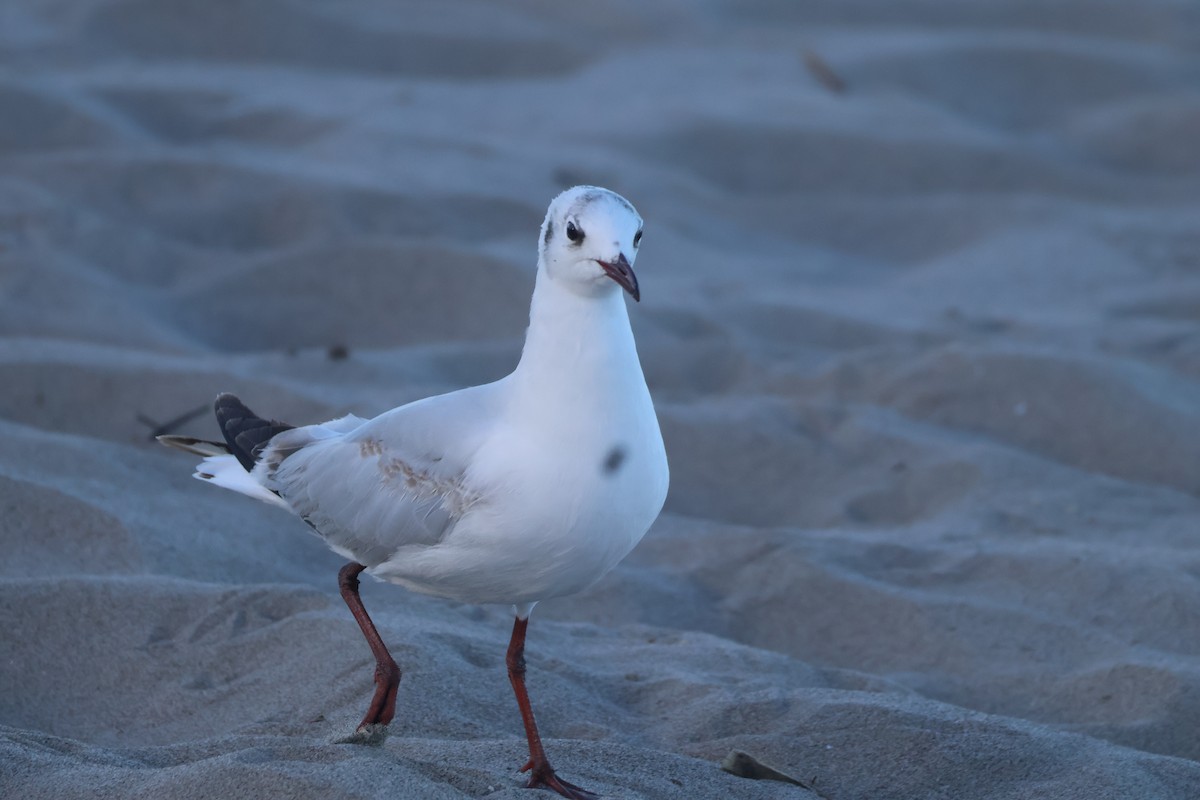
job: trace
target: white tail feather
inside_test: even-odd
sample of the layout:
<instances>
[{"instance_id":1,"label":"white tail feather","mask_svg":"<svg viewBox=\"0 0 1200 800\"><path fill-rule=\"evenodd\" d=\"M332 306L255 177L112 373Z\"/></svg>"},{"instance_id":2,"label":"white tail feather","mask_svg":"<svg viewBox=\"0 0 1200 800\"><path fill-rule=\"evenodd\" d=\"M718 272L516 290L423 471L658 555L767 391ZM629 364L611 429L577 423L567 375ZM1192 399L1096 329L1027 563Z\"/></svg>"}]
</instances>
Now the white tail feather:
<instances>
[{"instance_id":1,"label":"white tail feather","mask_svg":"<svg viewBox=\"0 0 1200 800\"><path fill-rule=\"evenodd\" d=\"M194 477L267 503L295 512L283 498L261 485L255 478L242 467L235 456L226 454L206 457L197 467Z\"/></svg>"}]
</instances>

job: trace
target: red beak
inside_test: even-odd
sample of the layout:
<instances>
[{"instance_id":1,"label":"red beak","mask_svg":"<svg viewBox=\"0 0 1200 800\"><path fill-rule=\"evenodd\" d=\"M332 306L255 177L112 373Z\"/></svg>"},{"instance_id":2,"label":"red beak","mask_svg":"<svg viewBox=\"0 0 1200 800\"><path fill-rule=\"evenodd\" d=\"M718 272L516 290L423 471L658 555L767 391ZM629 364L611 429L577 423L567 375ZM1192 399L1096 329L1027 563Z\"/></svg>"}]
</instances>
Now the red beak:
<instances>
[{"instance_id":1,"label":"red beak","mask_svg":"<svg viewBox=\"0 0 1200 800\"><path fill-rule=\"evenodd\" d=\"M635 301L640 301L640 292L636 276L624 254L618 254L616 261L612 262L597 260L607 275L628 292Z\"/></svg>"}]
</instances>

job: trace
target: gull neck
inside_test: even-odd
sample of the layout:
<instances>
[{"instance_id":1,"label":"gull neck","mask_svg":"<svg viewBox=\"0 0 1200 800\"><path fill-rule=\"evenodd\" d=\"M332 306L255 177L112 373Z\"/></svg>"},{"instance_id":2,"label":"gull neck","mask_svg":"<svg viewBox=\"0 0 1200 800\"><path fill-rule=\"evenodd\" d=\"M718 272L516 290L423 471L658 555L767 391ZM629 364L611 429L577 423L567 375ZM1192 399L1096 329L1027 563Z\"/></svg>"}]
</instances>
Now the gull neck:
<instances>
[{"instance_id":1,"label":"gull neck","mask_svg":"<svg viewBox=\"0 0 1200 800\"><path fill-rule=\"evenodd\" d=\"M631 374L644 384L623 293L619 289L594 297L581 296L552 279L540 264L531 303L530 321L521 358L514 375L519 394L526 400L545 398L558 403L576 403L624 389Z\"/></svg>"}]
</instances>

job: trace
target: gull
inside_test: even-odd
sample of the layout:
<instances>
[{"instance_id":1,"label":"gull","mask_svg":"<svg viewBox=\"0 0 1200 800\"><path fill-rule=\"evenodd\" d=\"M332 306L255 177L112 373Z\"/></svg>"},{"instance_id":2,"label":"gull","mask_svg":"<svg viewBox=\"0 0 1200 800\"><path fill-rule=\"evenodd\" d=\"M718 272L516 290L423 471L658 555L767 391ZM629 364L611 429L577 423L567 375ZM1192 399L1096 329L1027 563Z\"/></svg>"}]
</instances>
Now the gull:
<instances>
[{"instance_id":1,"label":"gull","mask_svg":"<svg viewBox=\"0 0 1200 800\"><path fill-rule=\"evenodd\" d=\"M547 788L571 799L596 796L558 777L545 754L525 686L524 640L530 614L539 601L579 592L599 580L634 548L660 513L669 487L668 463L659 425L639 360L623 294L641 300L633 267L642 236L642 218L626 199L603 187L577 186L554 197L540 230L537 272L524 348L514 371L498 381L416 401L367 420L352 415L319 424L296 427L257 416L231 393L217 396L215 412L224 443L170 435L158 438L165 444L203 456L194 477L283 508L299 516L334 551L350 561L339 571L339 589L376 658L374 696L351 741L382 741L394 713L401 673L359 598L359 575L363 572L411 590L467 603L512 605L515 619L505 661L528 741L528 788Z\"/></svg>"}]
</instances>

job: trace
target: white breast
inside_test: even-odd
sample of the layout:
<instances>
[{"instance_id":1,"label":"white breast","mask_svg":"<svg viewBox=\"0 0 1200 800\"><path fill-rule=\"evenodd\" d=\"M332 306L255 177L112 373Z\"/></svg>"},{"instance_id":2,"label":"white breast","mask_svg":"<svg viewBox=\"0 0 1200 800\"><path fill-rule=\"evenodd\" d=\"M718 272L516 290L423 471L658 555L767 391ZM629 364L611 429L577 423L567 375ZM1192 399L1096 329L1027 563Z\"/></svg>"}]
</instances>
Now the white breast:
<instances>
[{"instance_id":1,"label":"white breast","mask_svg":"<svg viewBox=\"0 0 1200 800\"><path fill-rule=\"evenodd\" d=\"M595 582L620 561L642 538L663 507L669 480L666 456L655 412L638 360L623 301L616 295L612 303L555 296L539 316L538 292L549 291L539 282L531 325L521 363L513 374L496 385L502 397L496 423L473 456L465 480L479 498L436 547L408 546L371 572L379 577L419 590L471 602L525 603L573 593Z\"/></svg>"}]
</instances>

